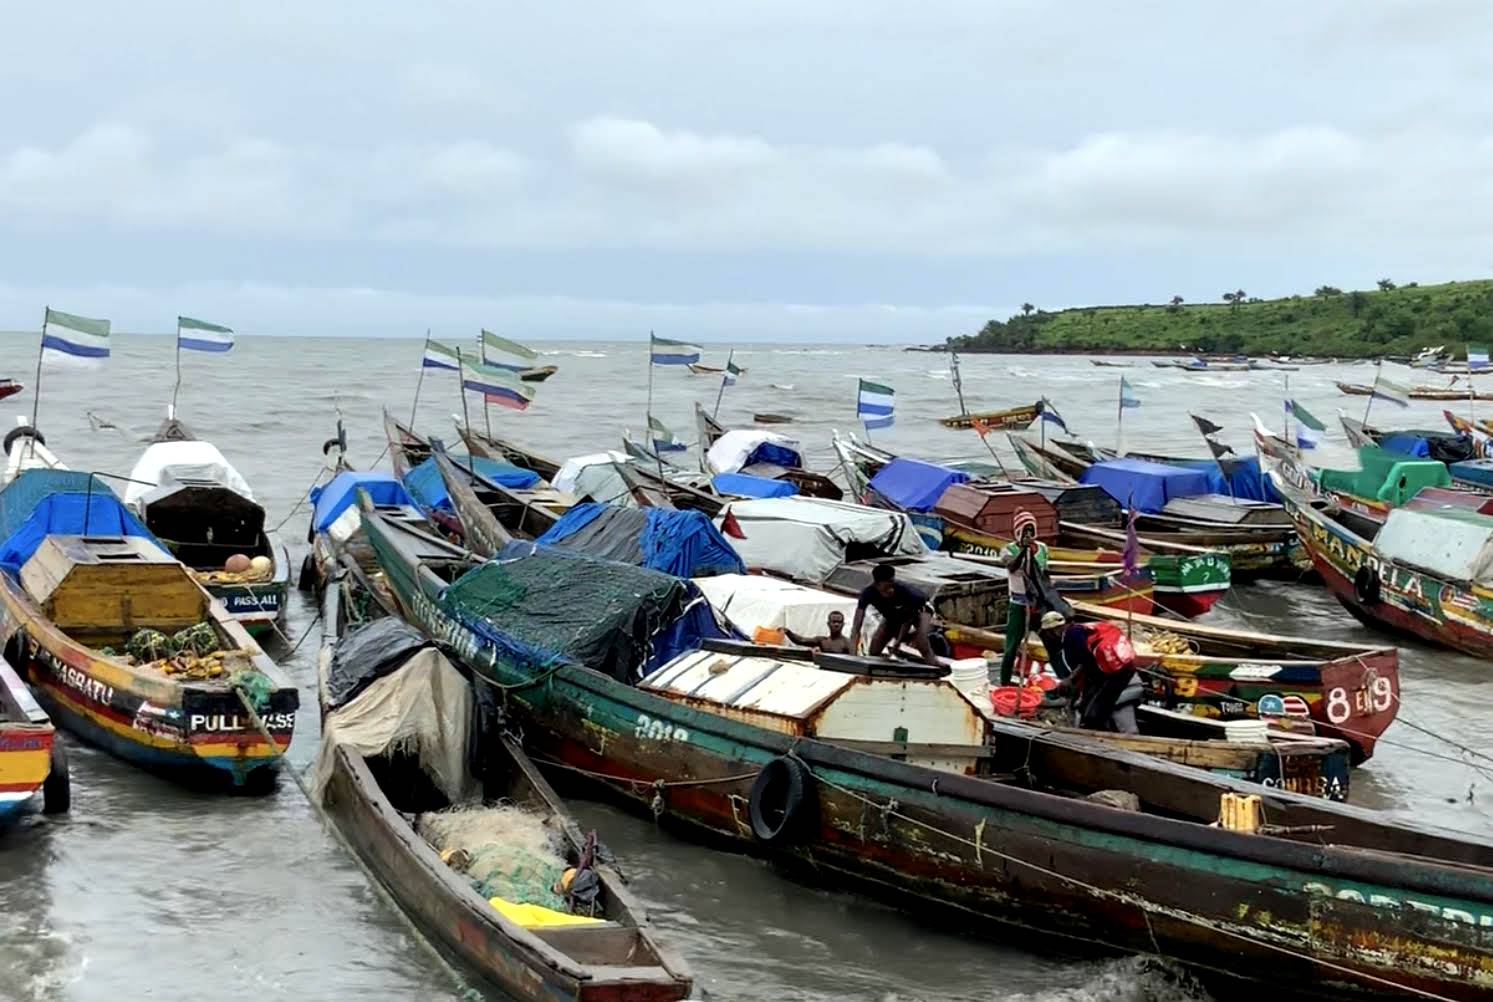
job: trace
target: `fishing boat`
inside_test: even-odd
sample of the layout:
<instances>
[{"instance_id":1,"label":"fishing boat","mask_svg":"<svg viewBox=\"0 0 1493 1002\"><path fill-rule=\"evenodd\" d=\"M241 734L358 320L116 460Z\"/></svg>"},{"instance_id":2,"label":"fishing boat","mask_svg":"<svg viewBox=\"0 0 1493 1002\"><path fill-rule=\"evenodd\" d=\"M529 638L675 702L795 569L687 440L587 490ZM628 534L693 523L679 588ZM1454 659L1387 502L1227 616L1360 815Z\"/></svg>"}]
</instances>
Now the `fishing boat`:
<instances>
[{"instance_id":1,"label":"fishing boat","mask_svg":"<svg viewBox=\"0 0 1493 1002\"><path fill-rule=\"evenodd\" d=\"M0 400L14 395L24 390L24 385L18 381L10 378L0 379Z\"/></svg>"},{"instance_id":2,"label":"fishing boat","mask_svg":"<svg viewBox=\"0 0 1493 1002\"><path fill-rule=\"evenodd\" d=\"M561 565L574 578L557 580L554 561L584 559L541 554L501 565L504 587L529 586L501 609L480 601L475 584L497 585L495 565L425 564L415 557L405 529L366 512L366 530L400 606L426 634L442 639L475 674L508 687L508 703L535 757L688 834L773 859L819 883L864 889L905 907L954 919L964 928L1009 938L1011 925L1039 933L1046 948L1065 941L1165 956L1217 984L1347 999L1390 990L1472 1001L1493 992L1493 959L1485 940L1493 915L1493 842L1387 818L1374 812L1260 787L1103 745L1080 734L1056 733L1005 720L984 721L983 751L959 746L961 770L936 766L950 749L895 732L868 750L819 721L799 688L766 689L753 701L742 682L718 688L712 662L672 646L685 638L678 613L646 614L654 643L593 661L594 635L575 648L540 621L557 602L576 614L573 584L583 571L614 576L618 566ZM663 585L629 567L639 581L634 617L657 609ZM1258 794L1268 827L1235 818L1238 795ZM1132 793L1129 811L1087 797L1113 788ZM697 672L699 684L677 693L669 678L679 672Z\"/></svg>"},{"instance_id":3,"label":"fishing boat","mask_svg":"<svg viewBox=\"0 0 1493 1002\"><path fill-rule=\"evenodd\" d=\"M25 469L44 469L67 470L65 464L47 447L45 438L39 430L33 427L25 417L17 417L17 426L7 433L0 445L6 455L6 466L0 477L0 489L9 484Z\"/></svg>"},{"instance_id":4,"label":"fishing boat","mask_svg":"<svg viewBox=\"0 0 1493 1002\"><path fill-rule=\"evenodd\" d=\"M544 382L558 371L558 367L554 365L545 365L520 369L517 373L520 379L525 382Z\"/></svg>"},{"instance_id":5,"label":"fishing boat","mask_svg":"<svg viewBox=\"0 0 1493 1002\"><path fill-rule=\"evenodd\" d=\"M266 527L266 513L245 480L214 445L200 439L172 415L166 419L132 469L124 493L125 503L172 555L191 569L201 583L252 636L272 632L284 614L291 573L289 555L284 543Z\"/></svg>"},{"instance_id":6,"label":"fishing boat","mask_svg":"<svg viewBox=\"0 0 1493 1002\"><path fill-rule=\"evenodd\" d=\"M1456 387L1436 387L1421 385L1408 389L1407 396L1411 399L1448 401L1461 400L1493 400L1493 393L1473 391ZM1357 396L1371 396L1375 388L1368 384L1353 384L1338 381L1337 387L1342 394Z\"/></svg>"},{"instance_id":7,"label":"fishing boat","mask_svg":"<svg viewBox=\"0 0 1493 1002\"><path fill-rule=\"evenodd\" d=\"M976 421L990 429L1003 430L1027 427L1041 415L1044 405L1040 399L1036 403L999 410L975 412L961 412L960 414L939 418L938 422L946 428L963 429L972 428Z\"/></svg>"},{"instance_id":8,"label":"fishing boat","mask_svg":"<svg viewBox=\"0 0 1493 1002\"><path fill-rule=\"evenodd\" d=\"M687 367L692 374L699 375L718 375L724 372L724 367L714 366L701 363L687 363ZM743 372L746 370L739 370Z\"/></svg>"},{"instance_id":9,"label":"fishing boat","mask_svg":"<svg viewBox=\"0 0 1493 1002\"><path fill-rule=\"evenodd\" d=\"M791 484L796 494L839 501L843 496L843 490L828 477L807 469L804 465L802 449L797 439L774 432L757 429L728 430L706 412L697 401L695 411L703 469L713 476L742 474Z\"/></svg>"},{"instance_id":10,"label":"fishing boat","mask_svg":"<svg viewBox=\"0 0 1493 1002\"><path fill-rule=\"evenodd\" d=\"M65 752L50 719L10 663L0 657L0 826L6 823L22 812L38 791L42 793L43 811L49 814L66 812L70 807L70 783Z\"/></svg>"},{"instance_id":11,"label":"fishing boat","mask_svg":"<svg viewBox=\"0 0 1493 1002\"><path fill-rule=\"evenodd\" d=\"M1302 539L1327 588L1351 614L1367 624L1484 658L1493 657L1493 541L1493 517L1475 511L1395 507L1379 519L1295 489L1283 474L1273 471Z\"/></svg>"},{"instance_id":12,"label":"fishing boat","mask_svg":"<svg viewBox=\"0 0 1493 1002\"><path fill-rule=\"evenodd\" d=\"M30 469L0 492L0 527L7 537L0 545L0 627L11 639L5 654L28 678L53 721L79 737L145 769L195 784L255 789L267 786L293 733L298 695L245 631L100 480L90 474Z\"/></svg>"},{"instance_id":13,"label":"fishing boat","mask_svg":"<svg viewBox=\"0 0 1493 1002\"><path fill-rule=\"evenodd\" d=\"M1118 362L1106 360L1091 359L1091 364L1097 367L1122 368L1130 368L1134 367L1132 362Z\"/></svg>"},{"instance_id":14,"label":"fishing boat","mask_svg":"<svg viewBox=\"0 0 1493 1002\"><path fill-rule=\"evenodd\" d=\"M537 473L544 481L553 481L559 472L561 463L538 452L511 441L474 430L458 419L453 418L459 437L473 456L503 461Z\"/></svg>"},{"instance_id":15,"label":"fishing boat","mask_svg":"<svg viewBox=\"0 0 1493 1002\"><path fill-rule=\"evenodd\" d=\"M339 832L408 917L467 969L514 1000L589 1002L665 1002L689 997L693 981L683 961L657 941L642 907L612 864L601 858L595 833L584 832L502 722L478 724L481 696L447 658L401 621L360 616L360 609L381 610L367 595L375 586L352 565L324 593L323 616L328 628L317 668L324 733L315 771L317 796ZM479 754L480 778L468 765Z\"/></svg>"},{"instance_id":16,"label":"fishing boat","mask_svg":"<svg viewBox=\"0 0 1493 1002\"><path fill-rule=\"evenodd\" d=\"M758 424L765 424L769 425L793 423L796 419L792 416L767 412L762 413L754 413L753 418L754 422Z\"/></svg>"}]
</instances>

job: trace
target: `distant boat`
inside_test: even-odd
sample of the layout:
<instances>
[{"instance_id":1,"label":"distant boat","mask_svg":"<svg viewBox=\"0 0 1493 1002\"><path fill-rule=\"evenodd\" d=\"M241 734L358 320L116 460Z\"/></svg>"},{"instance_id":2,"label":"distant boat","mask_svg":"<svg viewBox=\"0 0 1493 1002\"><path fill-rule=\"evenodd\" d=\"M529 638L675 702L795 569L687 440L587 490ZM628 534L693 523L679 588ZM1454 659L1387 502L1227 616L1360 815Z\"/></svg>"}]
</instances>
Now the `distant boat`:
<instances>
[{"instance_id":1,"label":"distant boat","mask_svg":"<svg viewBox=\"0 0 1493 1002\"><path fill-rule=\"evenodd\" d=\"M1103 360L1091 359L1091 364L1097 367L1124 368L1132 368L1134 364L1127 362L1118 362Z\"/></svg>"},{"instance_id":2,"label":"distant boat","mask_svg":"<svg viewBox=\"0 0 1493 1002\"><path fill-rule=\"evenodd\" d=\"M795 420L792 416L772 413L758 413L754 415L754 422L761 424L782 424L791 423Z\"/></svg>"},{"instance_id":3,"label":"distant boat","mask_svg":"<svg viewBox=\"0 0 1493 1002\"><path fill-rule=\"evenodd\" d=\"M974 421L980 421L991 428L1001 430L1026 427L1039 417L1042 412L1043 404L1039 402L996 411L971 412L939 418L939 424L951 428L971 428Z\"/></svg>"},{"instance_id":4,"label":"distant boat","mask_svg":"<svg viewBox=\"0 0 1493 1002\"><path fill-rule=\"evenodd\" d=\"M527 382L543 382L558 371L558 367L553 365L546 365L520 370L518 374L520 379Z\"/></svg>"},{"instance_id":5,"label":"distant boat","mask_svg":"<svg viewBox=\"0 0 1493 1002\"><path fill-rule=\"evenodd\" d=\"M0 399L7 398L20 392L24 389L24 385L17 380L5 378L0 380Z\"/></svg>"},{"instance_id":6,"label":"distant boat","mask_svg":"<svg viewBox=\"0 0 1493 1002\"><path fill-rule=\"evenodd\" d=\"M1470 396L1477 400L1493 400L1493 392L1477 392L1471 395L1468 389L1454 386L1444 387L1416 386L1408 391L1407 396L1412 399L1449 401L1454 400L1466 400ZM1374 389L1372 385L1338 382L1337 387L1341 393L1356 396L1370 396Z\"/></svg>"}]
</instances>

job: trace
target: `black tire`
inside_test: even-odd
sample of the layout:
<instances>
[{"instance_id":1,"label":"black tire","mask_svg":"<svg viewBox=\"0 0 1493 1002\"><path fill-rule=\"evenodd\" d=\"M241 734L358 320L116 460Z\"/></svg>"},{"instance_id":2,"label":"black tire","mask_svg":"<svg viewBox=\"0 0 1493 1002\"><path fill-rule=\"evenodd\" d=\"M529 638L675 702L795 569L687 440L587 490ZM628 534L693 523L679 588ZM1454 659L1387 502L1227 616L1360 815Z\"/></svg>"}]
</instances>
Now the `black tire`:
<instances>
[{"instance_id":1,"label":"black tire","mask_svg":"<svg viewBox=\"0 0 1493 1002\"><path fill-rule=\"evenodd\" d=\"M339 438L332 438L327 440L323 443L322 450L324 455L328 454L333 447L337 447L341 445Z\"/></svg>"},{"instance_id":2,"label":"black tire","mask_svg":"<svg viewBox=\"0 0 1493 1002\"><path fill-rule=\"evenodd\" d=\"M303 560L298 577L298 589L304 592L309 592L315 590L319 580L313 555L308 553Z\"/></svg>"},{"instance_id":3,"label":"black tire","mask_svg":"<svg viewBox=\"0 0 1493 1002\"><path fill-rule=\"evenodd\" d=\"M29 425L23 425L12 429L4 438L0 446L7 455L13 445L19 438L26 437L34 439L37 444L46 445L46 439L40 431Z\"/></svg>"},{"instance_id":4,"label":"black tire","mask_svg":"<svg viewBox=\"0 0 1493 1002\"><path fill-rule=\"evenodd\" d=\"M1381 582L1371 567L1362 564L1356 573L1353 581L1354 597L1360 605L1366 606L1375 605L1381 601Z\"/></svg>"},{"instance_id":5,"label":"black tire","mask_svg":"<svg viewBox=\"0 0 1493 1002\"><path fill-rule=\"evenodd\" d=\"M67 757L61 736L55 734L50 755L50 766L48 775L43 784L43 813L49 815L65 813L70 810L71 798L70 779Z\"/></svg>"},{"instance_id":6,"label":"black tire","mask_svg":"<svg viewBox=\"0 0 1493 1002\"><path fill-rule=\"evenodd\" d=\"M751 791L749 802L750 823L755 838L767 844L791 844L804 830L814 813L813 776L809 768L796 758L778 757L769 762L759 773Z\"/></svg>"}]
</instances>

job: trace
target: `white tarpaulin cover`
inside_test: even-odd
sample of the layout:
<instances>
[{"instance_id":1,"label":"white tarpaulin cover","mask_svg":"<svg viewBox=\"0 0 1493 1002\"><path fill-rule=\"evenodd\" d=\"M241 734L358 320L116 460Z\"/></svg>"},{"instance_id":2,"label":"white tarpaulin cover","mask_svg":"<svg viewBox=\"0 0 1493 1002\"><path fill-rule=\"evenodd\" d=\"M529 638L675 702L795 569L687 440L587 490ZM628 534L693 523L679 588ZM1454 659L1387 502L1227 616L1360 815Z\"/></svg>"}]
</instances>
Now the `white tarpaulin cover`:
<instances>
[{"instance_id":1,"label":"white tarpaulin cover","mask_svg":"<svg viewBox=\"0 0 1493 1002\"><path fill-rule=\"evenodd\" d=\"M707 454L707 463L713 473L739 473L754 452L764 443L774 444L801 454L800 444L797 440L784 435L759 429L739 429L726 432L712 445Z\"/></svg>"},{"instance_id":2,"label":"white tarpaulin cover","mask_svg":"<svg viewBox=\"0 0 1493 1002\"><path fill-rule=\"evenodd\" d=\"M415 654L391 674L379 678L349 702L332 713L324 723L321 743L313 777L313 788L320 793L331 773L336 746L342 745L367 758L391 751L415 752L429 776L453 804L463 802L476 795L477 785L467 769L467 752L473 700L469 682L437 651L428 647Z\"/></svg>"},{"instance_id":3,"label":"white tarpaulin cover","mask_svg":"<svg viewBox=\"0 0 1493 1002\"><path fill-rule=\"evenodd\" d=\"M839 611L845 616L847 634L856 608L856 598L807 587L770 576L729 574L693 579L713 607L748 638L758 628L787 629L804 636L818 636L827 633L826 621L830 612Z\"/></svg>"},{"instance_id":4,"label":"white tarpaulin cover","mask_svg":"<svg viewBox=\"0 0 1493 1002\"><path fill-rule=\"evenodd\" d=\"M214 445L201 441L167 441L150 445L130 473L131 482L126 485L124 502L133 507L139 499L159 487L190 480L215 482L252 501L254 496L248 485Z\"/></svg>"},{"instance_id":5,"label":"white tarpaulin cover","mask_svg":"<svg viewBox=\"0 0 1493 1002\"><path fill-rule=\"evenodd\" d=\"M928 552L907 514L844 502L796 497L731 502L715 521L721 527L727 512L733 514L745 538L727 537L749 568L762 569L806 582L821 583L845 560L848 546L860 543L856 557L918 555Z\"/></svg>"},{"instance_id":6,"label":"white tarpaulin cover","mask_svg":"<svg viewBox=\"0 0 1493 1002\"><path fill-rule=\"evenodd\" d=\"M579 498L589 494L598 502L614 501L625 504L630 496L621 477L615 470L615 466L630 462L630 457L619 451L610 451L602 453L584 455L566 460L552 481L552 487L564 493ZM624 498L612 498L613 493L620 493Z\"/></svg>"},{"instance_id":7,"label":"white tarpaulin cover","mask_svg":"<svg viewBox=\"0 0 1493 1002\"><path fill-rule=\"evenodd\" d=\"M1416 567L1450 580L1487 583L1493 576L1493 520L1471 515L1452 515L1405 509L1392 509L1372 546L1376 554L1400 564Z\"/></svg>"}]
</instances>

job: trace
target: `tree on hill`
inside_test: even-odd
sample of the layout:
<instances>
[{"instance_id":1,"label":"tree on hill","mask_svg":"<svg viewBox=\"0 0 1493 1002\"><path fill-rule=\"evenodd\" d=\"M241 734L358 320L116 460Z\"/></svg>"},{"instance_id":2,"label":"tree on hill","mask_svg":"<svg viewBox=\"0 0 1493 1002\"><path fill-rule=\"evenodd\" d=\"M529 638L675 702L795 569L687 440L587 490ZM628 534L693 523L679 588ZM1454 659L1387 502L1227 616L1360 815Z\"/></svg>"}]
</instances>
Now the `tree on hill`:
<instances>
[{"instance_id":1,"label":"tree on hill","mask_svg":"<svg viewBox=\"0 0 1493 1002\"><path fill-rule=\"evenodd\" d=\"M1342 295L1342 289L1328 285L1322 285L1317 288L1314 294L1320 298L1327 298Z\"/></svg>"},{"instance_id":2,"label":"tree on hill","mask_svg":"<svg viewBox=\"0 0 1493 1002\"><path fill-rule=\"evenodd\" d=\"M1024 302L1021 307L1022 314L1028 316L1035 310L1035 306L1028 302Z\"/></svg>"},{"instance_id":3,"label":"tree on hill","mask_svg":"<svg viewBox=\"0 0 1493 1002\"><path fill-rule=\"evenodd\" d=\"M1180 307L1184 301L1183 297L1179 295L1174 295L1170 301L1170 305L1175 308Z\"/></svg>"},{"instance_id":4,"label":"tree on hill","mask_svg":"<svg viewBox=\"0 0 1493 1002\"><path fill-rule=\"evenodd\" d=\"M1392 291L1396 289L1396 284L1388 278L1382 278L1377 281L1377 285L1380 291Z\"/></svg>"},{"instance_id":5,"label":"tree on hill","mask_svg":"<svg viewBox=\"0 0 1493 1002\"><path fill-rule=\"evenodd\" d=\"M1366 302L1367 298L1364 293L1355 290L1348 295L1347 299L1352 317L1357 318Z\"/></svg>"}]
</instances>

